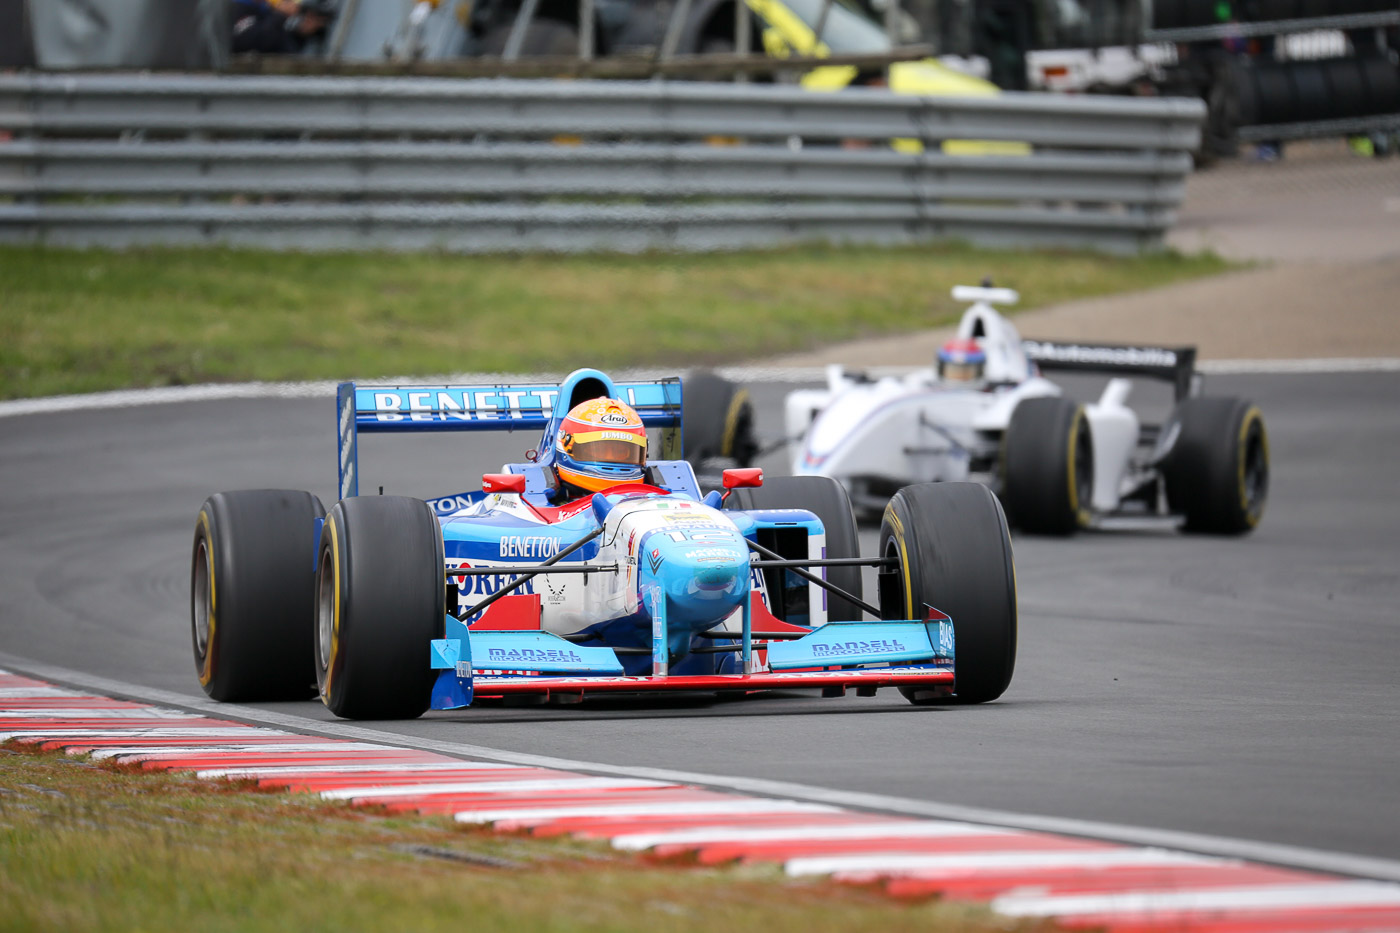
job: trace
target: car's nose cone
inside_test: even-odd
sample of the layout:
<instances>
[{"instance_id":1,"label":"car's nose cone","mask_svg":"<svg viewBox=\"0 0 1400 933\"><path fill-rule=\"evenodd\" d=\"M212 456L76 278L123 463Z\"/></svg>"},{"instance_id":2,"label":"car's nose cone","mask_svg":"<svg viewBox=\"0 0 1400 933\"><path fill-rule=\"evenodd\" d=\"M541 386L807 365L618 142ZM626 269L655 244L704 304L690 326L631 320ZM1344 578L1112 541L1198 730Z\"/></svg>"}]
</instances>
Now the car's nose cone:
<instances>
[{"instance_id":1,"label":"car's nose cone","mask_svg":"<svg viewBox=\"0 0 1400 933\"><path fill-rule=\"evenodd\" d=\"M722 600L729 596L731 602L748 590L749 562L747 547L736 531L701 541L687 540L678 541L662 536L663 540L652 545L651 559L655 564L654 573L672 600Z\"/></svg>"}]
</instances>

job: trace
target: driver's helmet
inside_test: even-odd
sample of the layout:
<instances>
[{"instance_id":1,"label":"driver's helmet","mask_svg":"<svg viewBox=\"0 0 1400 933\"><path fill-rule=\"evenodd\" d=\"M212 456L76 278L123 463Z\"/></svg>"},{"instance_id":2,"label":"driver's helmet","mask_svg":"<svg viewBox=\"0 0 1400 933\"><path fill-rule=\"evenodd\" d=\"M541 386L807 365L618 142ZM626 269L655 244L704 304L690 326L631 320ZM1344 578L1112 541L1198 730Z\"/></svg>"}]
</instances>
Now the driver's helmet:
<instances>
[{"instance_id":1,"label":"driver's helmet","mask_svg":"<svg viewBox=\"0 0 1400 933\"><path fill-rule=\"evenodd\" d=\"M637 412L624 402L607 398L599 398L579 403L563 418L554 444L554 467L562 485L587 492L599 492L620 484L643 480L647 448L646 430Z\"/></svg>"},{"instance_id":2,"label":"driver's helmet","mask_svg":"<svg viewBox=\"0 0 1400 933\"><path fill-rule=\"evenodd\" d=\"M937 365L938 377L942 382L971 384L980 382L984 377L986 358L985 353L973 338L955 338L946 342L938 352Z\"/></svg>"}]
</instances>

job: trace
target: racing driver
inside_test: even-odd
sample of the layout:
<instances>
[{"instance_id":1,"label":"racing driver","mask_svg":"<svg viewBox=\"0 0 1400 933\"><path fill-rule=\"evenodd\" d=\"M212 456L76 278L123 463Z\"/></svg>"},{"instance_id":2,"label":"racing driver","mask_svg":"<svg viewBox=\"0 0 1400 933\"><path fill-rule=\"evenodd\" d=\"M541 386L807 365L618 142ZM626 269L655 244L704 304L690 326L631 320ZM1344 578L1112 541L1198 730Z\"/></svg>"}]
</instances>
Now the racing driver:
<instances>
[{"instance_id":1,"label":"racing driver","mask_svg":"<svg viewBox=\"0 0 1400 933\"><path fill-rule=\"evenodd\" d=\"M580 403L572 408L562 421L555 440L553 464L559 487L559 499L565 501L609 489L618 485L643 481L648 441L645 427L636 411L624 402L608 398L599 398Z\"/></svg>"},{"instance_id":2,"label":"racing driver","mask_svg":"<svg viewBox=\"0 0 1400 933\"><path fill-rule=\"evenodd\" d=\"M969 388L980 386L984 377L986 354L975 339L958 337L949 340L940 348L937 358L937 374L940 381L965 386Z\"/></svg>"}]
</instances>

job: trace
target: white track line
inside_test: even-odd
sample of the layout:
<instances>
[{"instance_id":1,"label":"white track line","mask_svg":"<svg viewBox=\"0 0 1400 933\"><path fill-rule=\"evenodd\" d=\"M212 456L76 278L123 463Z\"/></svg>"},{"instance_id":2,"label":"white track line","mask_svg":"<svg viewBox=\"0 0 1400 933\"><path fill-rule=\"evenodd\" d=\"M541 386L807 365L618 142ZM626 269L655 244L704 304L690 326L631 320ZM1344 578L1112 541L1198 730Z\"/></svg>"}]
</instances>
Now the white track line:
<instances>
[{"instance_id":1,"label":"white track line","mask_svg":"<svg viewBox=\"0 0 1400 933\"><path fill-rule=\"evenodd\" d=\"M288 734L279 730L235 726L222 728L188 728L154 727L143 729L70 729L12 730L0 731L0 741L23 738L42 738L54 741L115 738L168 738L265 736Z\"/></svg>"},{"instance_id":2,"label":"white track line","mask_svg":"<svg viewBox=\"0 0 1400 933\"><path fill-rule=\"evenodd\" d=\"M726 843L798 842L812 840L934 838L989 835L1015 835L1018 831L967 823L914 821L904 822L885 822L764 828L742 827L711 827L650 833L620 835L611 840L613 847L624 850L639 851L665 845L700 845Z\"/></svg>"},{"instance_id":3,"label":"white track line","mask_svg":"<svg viewBox=\"0 0 1400 933\"><path fill-rule=\"evenodd\" d=\"M1114 848L1071 851L1047 850L1000 851L987 853L925 854L902 853L805 857L789 859L783 868L789 876L848 874L868 874L881 876L914 875L921 876L978 871L1012 871L1050 869L1097 869L1127 867L1224 866L1232 863L1225 860L1153 848Z\"/></svg>"},{"instance_id":4,"label":"white track line","mask_svg":"<svg viewBox=\"0 0 1400 933\"><path fill-rule=\"evenodd\" d=\"M1347 908L1400 906L1400 886L1375 882L1343 882L1321 881L1317 883L1202 888L1166 891L1133 891L1109 894L1051 895L1009 895L994 899L990 905L993 910L1011 916L1052 916L1094 914L1156 914L1164 912L1200 912L1266 910L1297 908ZM1231 916L1231 920L1246 922L1248 918ZM1345 921L1339 920L1339 929L1345 928Z\"/></svg>"},{"instance_id":5,"label":"white track line","mask_svg":"<svg viewBox=\"0 0 1400 933\"><path fill-rule=\"evenodd\" d=\"M184 707L223 718L255 722L306 732L525 766L626 777L639 777L842 807L1091 838L1143 846L1152 846L1361 877L1400 881L1400 861L1303 847L1180 831L989 809L879 794L836 790L785 781L580 761L386 732L344 722L312 719L246 706L218 703L203 697L151 688L43 664L4 654L0 663L23 668L27 675L102 693Z\"/></svg>"},{"instance_id":6,"label":"white track line","mask_svg":"<svg viewBox=\"0 0 1400 933\"><path fill-rule=\"evenodd\" d=\"M137 719L188 720L205 718L201 715L180 710L152 707L124 708L98 707L64 707L60 708L33 708L9 710L0 709L0 723L10 720L44 719L49 720L80 719Z\"/></svg>"},{"instance_id":7,"label":"white track line","mask_svg":"<svg viewBox=\"0 0 1400 933\"><path fill-rule=\"evenodd\" d=\"M321 752L349 752L373 750L400 751L389 746L379 746L368 743L338 742L332 740L315 743L275 742L256 744L207 745L199 746L121 746L100 748L90 753L91 758L97 760L117 758L127 761L156 760L171 758L258 754L266 756L294 753Z\"/></svg>"},{"instance_id":8,"label":"white track line","mask_svg":"<svg viewBox=\"0 0 1400 933\"><path fill-rule=\"evenodd\" d=\"M1400 371L1400 358L1379 357L1375 358L1332 358L1253 360L1203 360L1197 365L1200 371L1211 374L1331 374L1369 372L1391 372Z\"/></svg>"},{"instance_id":9,"label":"white track line","mask_svg":"<svg viewBox=\"0 0 1400 933\"><path fill-rule=\"evenodd\" d=\"M0 700L18 700L64 698L72 698L86 696L75 691L54 687L9 687L0 689Z\"/></svg>"},{"instance_id":10,"label":"white track line","mask_svg":"<svg viewBox=\"0 0 1400 933\"><path fill-rule=\"evenodd\" d=\"M797 801L754 798L738 798L731 800L678 802L628 803L551 807L503 808L458 811L453 819L465 823L483 823L507 821L525 821L588 818L623 818L653 816L729 815L807 813L833 813L841 811L834 807Z\"/></svg>"},{"instance_id":11,"label":"white track line","mask_svg":"<svg viewBox=\"0 0 1400 933\"><path fill-rule=\"evenodd\" d=\"M309 777L366 772L382 773L487 770L509 771L514 770L534 770L521 765L505 765L494 762L455 761L451 762L404 762L387 760L382 762L349 764L228 768L224 769L204 769L196 772L196 777L204 779L221 778L242 778Z\"/></svg>"},{"instance_id":12,"label":"white track line","mask_svg":"<svg viewBox=\"0 0 1400 933\"><path fill-rule=\"evenodd\" d=\"M424 783L408 785L388 785L339 788L321 792L320 797L329 800L341 800L411 796L459 795L515 793L523 794L591 790L607 791L620 790L640 790L673 787L677 785L652 780L580 777L579 778L435 783Z\"/></svg>"},{"instance_id":13,"label":"white track line","mask_svg":"<svg viewBox=\"0 0 1400 933\"><path fill-rule=\"evenodd\" d=\"M13 400L0 402L0 418L36 414L49 414L219 400L324 398L335 394L336 382L251 382L243 383L150 388ZM1224 374L1307 374L1400 371L1400 357L1249 360L1202 360L1197 365L1202 372ZM398 377L391 379L360 380L363 385L476 385L557 383L564 374L467 373L450 375ZM718 374L740 383L776 383L785 384L826 382L825 366L794 367L735 366L718 368ZM679 369L622 371L614 378L636 380L678 375ZM870 376L903 375L923 367L917 366L862 367Z\"/></svg>"}]
</instances>

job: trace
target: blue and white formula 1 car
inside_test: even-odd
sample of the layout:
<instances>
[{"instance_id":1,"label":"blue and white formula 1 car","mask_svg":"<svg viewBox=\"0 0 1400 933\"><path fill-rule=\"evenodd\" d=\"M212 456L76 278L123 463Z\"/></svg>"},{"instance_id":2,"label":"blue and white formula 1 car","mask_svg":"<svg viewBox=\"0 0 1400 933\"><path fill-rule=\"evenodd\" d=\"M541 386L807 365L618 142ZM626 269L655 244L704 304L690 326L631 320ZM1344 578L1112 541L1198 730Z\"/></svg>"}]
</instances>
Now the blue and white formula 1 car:
<instances>
[{"instance_id":1,"label":"blue and white formula 1 car","mask_svg":"<svg viewBox=\"0 0 1400 933\"><path fill-rule=\"evenodd\" d=\"M1015 663L1017 605L1011 547L1000 505L977 484L919 485L898 491L887 508L876 555L860 559L850 504L838 483L822 477L787 477L764 484L759 469L724 471L724 490L703 495L677 447L682 414L680 381L616 383L603 373L585 368L556 385L340 387L338 399L340 500L327 511L306 491L258 490L213 494L199 511L193 544L191 633L199 682L215 700L254 701L308 696L315 682L322 700L337 716L393 719L470 705L475 698L529 695L570 703L597 693L820 687L827 696L895 686L914 703L989 701L1007 689ZM482 490L431 499L358 495L358 441L360 434L528 429L543 432L531 459L483 476ZM559 423L573 406L597 397L624 400L638 413L664 459L646 460L643 480L570 501L552 499L551 464ZM879 567L878 604L864 602L859 584L861 566Z\"/></svg>"},{"instance_id":2,"label":"blue and white formula 1 car","mask_svg":"<svg viewBox=\"0 0 1400 933\"><path fill-rule=\"evenodd\" d=\"M1013 325L992 307L1017 301L1017 292L1002 288L957 286L952 297L972 304L963 314L956 337L940 352L939 366L881 380L830 367L827 388L795 390L785 400L785 430L795 474L829 476L841 480L859 509L880 508L893 490L908 483L969 480L985 483L999 494L1013 525L1032 533L1067 534L1111 516L1171 517L1193 531L1236 535L1253 529L1262 515L1268 491L1268 446L1262 413L1248 400L1200 395L1193 347L1166 348L1022 340ZM1126 403L1133 384L1126 378L1111 378L1098 401L1085 405L1061 395L1061 388L1041 374L1055 370L1154 378L1172 383L1177 404L1164 425L1143 423Z\"/></svg>"}]
</instances>

